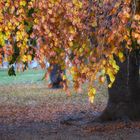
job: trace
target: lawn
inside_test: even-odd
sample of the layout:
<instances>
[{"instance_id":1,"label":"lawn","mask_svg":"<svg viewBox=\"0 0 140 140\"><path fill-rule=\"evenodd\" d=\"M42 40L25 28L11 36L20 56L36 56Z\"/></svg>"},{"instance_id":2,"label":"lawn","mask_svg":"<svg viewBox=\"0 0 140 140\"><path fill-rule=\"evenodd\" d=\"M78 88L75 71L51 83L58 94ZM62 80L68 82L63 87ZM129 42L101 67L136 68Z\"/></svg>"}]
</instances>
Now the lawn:
<instances>
[{"instance_id":1,"label":"lawn","mask_svg":"<svg viewBox=\"0 0 140 140\"><path fill-rule=\"evenodd\" d=\"M29 83L27 84L34 83L38 83L40 82L42 77L43 77L45 71L43 70L27 70L23 72L16 72L16 76L8 76L8 74L7 70L1 69L0 70L0 85L15 84L22 84Z\"/></svg>"},{"instance_id":2,"label":"lawn","mask_svg":"<svg viewBox=\"0 0 140 140\"><path fill-rule=\"evenodd\" d=\"M77 93L70 85L71 96L67 96L65 92L61 89L48 89L48 81L44 80L41 80L44 74L44 70L28 70L24 72L17 73L17 76L9 77L6 70L0 70L0 140L9 140L13 139L14 140L23 139L27 140L34 139L40 140L41 139L38 135L36 131L40 131L39 132L41 136L49 136L53 137L52 131L56 130L59 131L61 130L60 135L65 131L65 126L60 123L64 120L71 119L69 120L77 119L76 123L80 123L80 126L91 119L95 116L95 114L101 111L105 108L107 101L107 90L106 85L101 85L97 84L98 89L94 103L94 104L89 103L87 94L86 83L82 87L82 93ZM76 130L72 127L70 135ZM21 137L16 137L21 133ZM36 134L36 138L32 137ZM81 131L79 129L77 133ZM63 134L65 139L65 134ZM66 132L68 131L69 127ZM52 127L52 129L49 128ZM48 133L45 132L48 131ZM45 129L44 127L45 124Z\"/></svg>"},{"instance_id":3,"label":"lawn","mask_svg":"<svg viewBox=\"0 0 140 140\"><path fill-rule=\"evenodd\" d=\"M21 116L26 114L26 118L28 115L28 119L45 119L45 118L50 121L53 121L53 116L58 117L62 115L60 114L68 114L73 112L76 111L80 112L81 111L93 110L93 108L97 111L98 109L101 110L105 107L105 103L107 102L107 97L106 95L107 91L104 85L100 85L98 86L98 90L94 104L90 104L88 100L86 85L85 83L82 87L82 93L77 93L70 85L70 90L71 96L67 96L67 95L63 89L48 89L48 81L46 80L41 80L43 75L44 75L44 71L42 70L28 70L24 72L17 73L17 76L13 76L11 77L7 75L7 71L3 70L0 70L0 97L1 115L7 115L5 111L4 112L5 108L10 112L11 112L11 107L16 110L17 113L11 115L10 120L13 121L12 119L12 115L17 115L19 114ZM27 110L34 112L33 110L36 110L36 115L35 113L32 117L28 114ZM42 115L38 109L36 108L40 108L41 107L42 112L46 112L46 116ZM22 111L19 112L20 107L25 109L25 111L20 110ZM3 114L2 112L3 109ZM40 116L41 118L38 117Z\"/></svg>"}]
</instances>

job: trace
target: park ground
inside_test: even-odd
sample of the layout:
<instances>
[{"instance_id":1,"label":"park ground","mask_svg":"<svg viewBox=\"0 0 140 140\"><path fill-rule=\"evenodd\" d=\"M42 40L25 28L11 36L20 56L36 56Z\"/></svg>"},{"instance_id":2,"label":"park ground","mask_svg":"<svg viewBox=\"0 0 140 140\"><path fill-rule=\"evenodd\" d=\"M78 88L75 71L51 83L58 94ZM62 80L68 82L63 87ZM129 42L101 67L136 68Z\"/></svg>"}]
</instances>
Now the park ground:
<instances>
[{"instance_id":1,"label":"park ground","mask_svg":"<svg viewBox=\"0 0 140 140\"><path fill-rule=\"evenodd\" d=\"M97 93L93 104L89 103L86 88L86 84L82 86L82 93L76 93L70 86L71 96L67 96L65 92L61 89L47 89L48 81L41 80L44 74L44 70L28 70L23 73L17 73L17 76L9 77L6 70L0 70L0 140L140 140L140 122L125 122L121 121L101 123L93 122L93 119L101 113L106 106L108 97L107 96L107 85L101 85L97 83L98 92Z\"/></svg>"}]
</instances>

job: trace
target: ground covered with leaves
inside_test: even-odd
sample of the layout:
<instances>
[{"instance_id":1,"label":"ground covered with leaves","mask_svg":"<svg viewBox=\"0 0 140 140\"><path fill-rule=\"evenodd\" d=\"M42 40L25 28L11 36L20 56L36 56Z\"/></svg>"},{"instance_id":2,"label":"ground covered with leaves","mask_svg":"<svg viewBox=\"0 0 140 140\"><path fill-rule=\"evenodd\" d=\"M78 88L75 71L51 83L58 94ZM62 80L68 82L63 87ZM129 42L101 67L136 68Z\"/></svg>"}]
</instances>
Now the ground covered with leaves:
<instances>
[{"instance_id":1,"label":"ground covered with leaves","mask_svg":"<svg viewBox=\"0 0 140 140\"><path fill-rule=\"evenodd\" d=\"M105 107L107 103L107 90L106 85L98 85L98 91L95 98L94 104L89 103L85 84L82 88L84 90L80 93L76 93L71 87L71 96L67 96L65 92L61 89L48 89L47 87L48 81L40 81L44 71L39 70L33 71L26 71L24 74L18 73L16 77L8 77L6 71L1 70L0 73L0 140L50 140L76 140L80 139L85 140L85 139L92 140L116 140L140 140L140 122L127 122L119 121L115 122L103 123L92 122L94 118L100 114L100 113Z\"/></svg>"}]
</instances>

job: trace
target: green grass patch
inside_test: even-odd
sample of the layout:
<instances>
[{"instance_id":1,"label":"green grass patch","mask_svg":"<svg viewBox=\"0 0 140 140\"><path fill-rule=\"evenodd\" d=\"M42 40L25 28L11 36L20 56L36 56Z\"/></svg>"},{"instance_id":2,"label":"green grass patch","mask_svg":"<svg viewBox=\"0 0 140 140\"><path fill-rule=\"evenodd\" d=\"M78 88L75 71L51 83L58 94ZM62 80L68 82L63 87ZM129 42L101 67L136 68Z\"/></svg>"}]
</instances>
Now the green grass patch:
<instances>
[{"instance_id":1,"label":"green grass patch","mask_svg":"<svg viewBox=\"0 0 140 140\"><path fill-rule=\"evenodd\" d=\"M43 81L41 80L44 75L45 71L43 70L27 70L23 72L16 72L16 76L8 76L8 74L7 70L0 70L0 85L11 84L19 84L26 83L24 84L28 83L26 84L34 83L38 83Z\"/></svg>"}]
</instances>

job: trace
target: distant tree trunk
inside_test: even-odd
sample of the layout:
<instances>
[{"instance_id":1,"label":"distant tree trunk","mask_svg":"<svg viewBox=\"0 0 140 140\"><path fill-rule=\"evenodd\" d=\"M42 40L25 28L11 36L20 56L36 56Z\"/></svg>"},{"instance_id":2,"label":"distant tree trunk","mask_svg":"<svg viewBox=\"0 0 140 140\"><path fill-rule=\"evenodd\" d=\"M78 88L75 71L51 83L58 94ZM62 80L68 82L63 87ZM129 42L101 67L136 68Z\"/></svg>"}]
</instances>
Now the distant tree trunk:
<instances>
[{"instance_id":1,"label":"distant tree trunk","mask_svg":"<svg viewBox=\"0 0 140 140\"><path fill-rule=\"evenodd\" d=\"M140 119L140 85L139 68L140 60L138 52L134 52L129 55L124 63L122 63L118 61L118 65L120 66L120 70L117 75L116 77L116 81L113 84L112 88L109 88L108 90L109 94L109 98L108 103L106 108L99 118L97 118L101 121L104 121L120 119L126 119L135 120Z\"/></svg>"},{"instance_id":2,"label":"distant tree trunk","mask_svg":"<svg viewBox=\"0 0 140 140\"><path fill-rule=\"evenodd\" d=\"M50 73L50 79L51 83L50 84L50 88L62 88L63 87L62 82L63 84L62 73L65 71L61 70L61 67L57 64L51 64L52 68L51 72Z\"/></svg>"}]
</instances>

